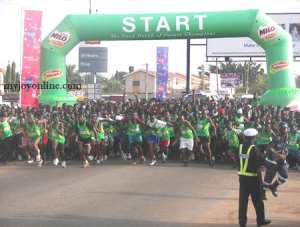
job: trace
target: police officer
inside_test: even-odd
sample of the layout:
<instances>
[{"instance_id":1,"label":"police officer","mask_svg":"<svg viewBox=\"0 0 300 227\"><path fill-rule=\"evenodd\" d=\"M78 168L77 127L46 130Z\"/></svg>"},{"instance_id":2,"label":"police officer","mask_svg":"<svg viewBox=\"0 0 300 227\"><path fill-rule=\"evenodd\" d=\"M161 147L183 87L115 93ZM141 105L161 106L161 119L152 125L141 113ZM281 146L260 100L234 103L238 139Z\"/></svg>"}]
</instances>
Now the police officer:
<instances>
[{"instance_id":1,"label":"police officer","mask_svg":"<svg viewBox=\"0 0 300 227\"><path fill-rule=\"evenodd\" d=\"M277 190L278 186L286 182L288 175L288 165L286 160L288 153L288 125L284 122L280 122L279 127L279 135L274 138L272 143L270 147L267 152L266 163L266 171L265 175L264 184L265 189L270 189L273 195L277 198ZM273 184L272 182L277 172L277 178Z\"/></svg>"},{"instance_id":2,"label":"police officer","mask_svg":"<svg viewBox=\"0 0 300 227\"><path fill-rule=\"evenodd\" d=\"M255 146L255 138L258 133L256 129L250 128L244 131L243 134L245 138L244 143L239 146L239 157L240 163L239 180L240 184L239 195L239 221L240 227L245 227L247 223L247 216L248 198L251 194L252 201L256 212L257 220L257 226L269 225L272 221L265 219L264 204L262 198L261 187L258 173L260 165L262 165L264 160Z\"/></svg>"}]
</instances>

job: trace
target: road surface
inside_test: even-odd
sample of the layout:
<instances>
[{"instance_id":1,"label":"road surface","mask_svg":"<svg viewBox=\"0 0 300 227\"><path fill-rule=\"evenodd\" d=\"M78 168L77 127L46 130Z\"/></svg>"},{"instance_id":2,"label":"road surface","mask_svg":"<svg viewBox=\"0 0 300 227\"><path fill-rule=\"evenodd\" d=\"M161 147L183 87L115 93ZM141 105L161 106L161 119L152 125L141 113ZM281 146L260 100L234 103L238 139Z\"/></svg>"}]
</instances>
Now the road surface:
<instances>
[{"instance_id":1,"label":"road surface","mask_svg":"<svg viewBox=\"0 0 300 227\"><path fill-rule=\"evenodd\" d=\"M82 169L78 162L72 163L65 169L47 164L42 168L31 166L22 162L11 163L5 166L0 166L0 227L111 227L205 227L209 226L224 227L237 227L238 181L236 171L227 166L218 165L213 169L203 164L193 164L188 167L183 167L179 162L152 167L145 165L134 166L124 161L109 161L102 166L92 166L86 169ZM300 227L300 172L291 172L288 183L279 190L279 197L275 199L269 194L265 205L268 218L272 219L274 227ZM255 226L255 215L250 201L248 214L249 226Z\"/></svg>"}]
</instances>

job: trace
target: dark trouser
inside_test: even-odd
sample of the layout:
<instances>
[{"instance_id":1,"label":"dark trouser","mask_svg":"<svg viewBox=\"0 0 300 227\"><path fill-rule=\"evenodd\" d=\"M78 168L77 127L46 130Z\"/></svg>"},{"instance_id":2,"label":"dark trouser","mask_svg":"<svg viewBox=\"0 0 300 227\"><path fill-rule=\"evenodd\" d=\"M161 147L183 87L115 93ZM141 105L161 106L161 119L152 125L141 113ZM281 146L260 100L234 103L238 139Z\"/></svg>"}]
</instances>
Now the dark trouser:
<instances>
[{"instance_id":1,"label":"dark trouser","mask_svg":"<svg viewBox=\"0 0 300 227\"><path fill-rule=\"evenodd\" d=\"M58 142L57 146L57 150L56 148L57 155L56 153L57 156L55 157L59 157L61 161L65 161L66 159L65 157L64 144L59 144Z\"/></svg>"},{"instance_id":2,"label":"dark trouser","mask_svg":"<svg viewBox=\"0 0 300 227\"><path fill-rule=\"evenodd\" d=\"M288 168L286 163L283 163L273 164L269 162L266 162L266 171L264 181L264 186L269 187L273 185L277 186L282 184L285 183L288 177ZM272 185L272 182L277 172L278 172L277 178L275 182Z\"/></svg>"},{"instance_id":3,"label":"dark trouser","mask_svg":"<svg viewBox=\"0 0 300 227\"><path fill-rule=\"evenodd\" d=\"M13 151L14 153L12 158L15 159L16 159L18 155L21 155L23 158L23 154L21 146L22 146L22 134L20 133L15 135L14 135L11 140Z\"/></svg>"},{"instance_id":4,"label":"dark trouser","mask_svg":"<svg viewBox=\"0 0 300 227\"><path fill-rule=\"evenodd\" d=\"M5 162L7 162L8 161L11 154L12 147L11 146L11 141L12 137L8 137L6 138L0 142L0 161Z\"/></svg>"},{"instance_id":5,"label":"dark trouser","mask_svg":"<svg viewBox=\"0 0 300 227\"><path fill-rule=\"evenodd\" d=\"M265 221L265 217L264 204L262 200L261 193L260 182L258 177L252 177L240 176L239 179L240 183L239 196L239 224L242 225L246 225L247 221L247 217L248 199L250 194L251 196L252 202L254 206L256 213L257 219L256 217L257 224L261 224Z\"/></svg>"}]
</instances>

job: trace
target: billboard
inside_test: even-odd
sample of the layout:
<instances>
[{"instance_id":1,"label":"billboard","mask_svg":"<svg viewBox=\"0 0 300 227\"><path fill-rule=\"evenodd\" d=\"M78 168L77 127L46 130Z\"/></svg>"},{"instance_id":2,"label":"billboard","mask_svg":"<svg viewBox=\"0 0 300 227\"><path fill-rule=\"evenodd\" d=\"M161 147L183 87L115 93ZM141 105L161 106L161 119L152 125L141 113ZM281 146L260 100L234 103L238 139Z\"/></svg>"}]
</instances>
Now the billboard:
<instances>
[{"instance_id":1,"label":"billboard","mask_svg":"<svg viewBox=\"0 0 300 227\"><path fill-rule=\"evenodd\" d=\"M251 39L246 37L244 38L223 38L207 39L207 57L222 57L226 56L235 57L265 57L265 51ZM291 34L293 41L293 48L294 56L299 57L300 55L300 13L277 13L275 14L268 14L271 18L287 31Z\"/></svg>"},{"instance_id":2,"label":"billboard","mask_svg":"<svg viewBox=\"0 0 300 227\"><path fill-rule=\"evenodd\" d=\"M221 79L221 88L232 88L239 87L241 84L241 74L239 73L224 73L220 75Z\"/></svg>"},{"instance_id":3,"label":"billboard","mask_svg":"<svg viewBox=\"0 0 300 227\"><path fill-rule=\"evenodd\" d=\"M79 72L94 72L92 73L101 72L103 73L107 72L107 56L108 51L106 47L79 47Z\"/></svg>"},{"instance_id":4,"label":"billboard","mask_svg":"<svg viewBox=\"0 0 300 227\"><path fill-rule=\"evenodd\" d=\"M25 10L24 21L23 49L22 67L21 84L38 84L40 76L40 53L41 33L41 29L42 11L37 11ZM33 89L32 87L23 89L21 91L21 102L22 108L32 107L36 107L38 104L38 89Z\"/></svg>"},{"instance_id":5,"label":"billboard","mask_svg":"<svg viewBox=\"0 0 300 227\"><path fill-rule=\"evenodd\" d=\"M160 100L164 100L166 97L167 93L168 73L168 47L157 47L157 61L156 80L156 98Z\"/></svg>"}]
</instances>

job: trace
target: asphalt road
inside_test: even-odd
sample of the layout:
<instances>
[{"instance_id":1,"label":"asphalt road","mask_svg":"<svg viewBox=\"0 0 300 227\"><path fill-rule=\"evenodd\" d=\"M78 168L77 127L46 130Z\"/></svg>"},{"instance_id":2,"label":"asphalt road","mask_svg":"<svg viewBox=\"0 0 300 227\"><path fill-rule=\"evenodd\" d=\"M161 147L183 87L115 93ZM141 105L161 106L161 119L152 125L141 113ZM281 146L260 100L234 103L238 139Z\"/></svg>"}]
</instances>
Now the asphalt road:
<instances>
[{"instance_id":1,"label":"asphalt road","mask_svg":"<svg viewBox=\"0 0 300 227\"><path fill-rule=\"evenodd\" d=\"M162 226L175 227L183 226L190 227L223 226L228 227L237 226L238 182L236 171L226 166L218 166L212 169L203 164L193 164L188 167L184 167L179 163L166 164L153 167L142 165L135 166L122 161L110 161L102 166L92 166L86 169L82 169L79 163L73 163L66 168L54 167L49 164L41 168L19 162L0 167L0 227L118 227L158 227ZM267 211L271 205L273 210L269 211L268 216L276 216L273 226L300 226L300 220L298 216L300 212L300 173L292 173L288 184L282 190L282 195L292 196L291 200L292 206L286 204L290 211L278 216L276 211L286 199L282 196L282 200L270 198L266 205ZM249 226L255 226L255 216L250 207L249 212Z\"/></svg>"}]
</instances>

